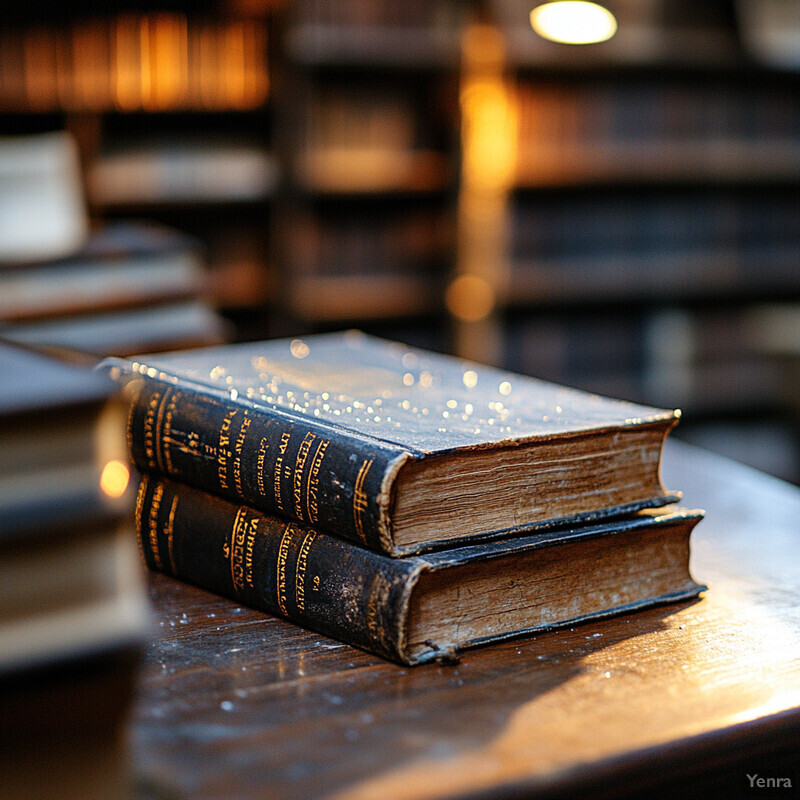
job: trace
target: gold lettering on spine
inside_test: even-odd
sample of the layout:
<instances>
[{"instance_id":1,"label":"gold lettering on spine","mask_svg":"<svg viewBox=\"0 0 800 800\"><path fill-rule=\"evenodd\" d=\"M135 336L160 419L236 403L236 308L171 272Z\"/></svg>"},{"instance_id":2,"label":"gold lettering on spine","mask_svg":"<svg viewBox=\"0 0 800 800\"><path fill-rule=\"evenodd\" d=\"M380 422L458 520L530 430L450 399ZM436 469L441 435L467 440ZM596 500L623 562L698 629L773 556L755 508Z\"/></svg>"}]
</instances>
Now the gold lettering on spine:
<instances>
[{"instance_id":1,"label":"gold lettering on spine","mask_svg":"<svg viewBox=\"0 0 800 800\"><path fill-rule=\"evenodd\" d=\"M246 544L248 530L247 511L241 507L237 512L231 531L229 554L232 581L235 592L240 593L244 590L244 567Z\"/></svg>"},{"instance_id":2,"label":"gold lettering on spine","mask_svg":"<svg viewBox=\"0 0 800 800\"><path fill-rule=\"evenodd\" d=\"M220 488L225 490L230 488L227 474L229 459L233 457L232 453L229 449L231 442L230 431L233 419L238 412L235 408L226 413L220 429L217 462L218 479Z\"/></svg>"},{"instance_id":3,"label":"gold lettering on spine","mask_svg":"<svg viewBox=\"0 0 800 800\"><path fill-rule=\"evenodd\" d=\"M372 458L363 462L355 481L353 501L353 510L356 533L362 542L366 542L364 530L364 525L363 514L367 507L367 496L364 487L367 475L373 463Z\"/></svg>"},{"instance_id":4,"label":"gold lettering on spine","mask_svg":"<svg viewBox=\"0 0 800 800\"><path fill-rule=\"evenodd\" d=\"M159 570L164 571L158 543L158 519L164 492L164 483L158 482L153 490L152 498L150 506L148 523L149 535L149 544L156 566Z\"/></svg>"},{"instance_id":5,"label":"gold lettering on spine","mask_svg":"<svg viewBox=\"0 0 800 800\"><path fill-rule=\"evenodd\" d=\"M174 522L179 499L176 494L173 498L165 531L167 536L168 552L171 570L173 575L177 575L177 570L174 555L173 545L174 527Z\"/></svg>"},{"instance_id":6,"label":"gold lettering on spine","mask_svg":"<svg viewBox=\"0 0 800 800\"><path fill-rule=\"evenodd\" d=\"M167 401L171 398L174 390L167 389L159 405L156 422L155 435L156 460L158 465L158 469L164 473L165 467L164 451L166 447L166 443L164 440L165 433L164 424L164 419L169 405Z\"/></svg>"},{"instance_id":7,"label":"gold lettering on spine","mask_svg":"<svg viewBox=\"0 0 800 800\"><path fill-rule=\"evenodd\" d=\"M292 525L288 524L284 529L278 549L277 570L277 596L279 608L283 614L288 616L287 607L287 589L286 568L288 560L289 548L294 530Z\"/></svg>"},{"instance_id":8,"label":"gold lettering on spine","mask_svg":"<svg viewBox=\"0 0 800 800\"><path fill-rule=\"evenodd\" d=\"M233 470L234 477L234 481L238 494L243 497L242 474L242 453L246 435L251 423L251 419L245 410L241 427L238 433L234 449L235 454Z\"/></svg>"},{"instance_id":9,"label":"gold lettering on spine","mask_svg":"<svg viewBox=\"0 0 800 800\"><path fill-rule=\"evenodd\" d=\"M160 459L165 464L167 473L173 471L170 445L177 444L181 444L172 440L172 425L175 413L182 395L181 391L171 390L165 394L164 401L165 410L161 416L161 422L160 433L158 440L160 443Z\"/></svg>"},{"instance_id":10,"label":"gold lettering on spine","mask_svg":"<svg viewBox=\"0 0 800 800\"><path fill-rule=\"evenodd\" d=\"M256 477L259 496L264 497L266 496L265 480L265 470L266 456L269 445L266 438L262 438L260 442L257 454L257 473Z\"/></svg>"},{"instance_id":11,"label":"gold lettering on spine","mask_svg":"<svg viewBox=\"0 0 800 800\"><path fill-rule=\"evenodd\" d=\"M296 568L295 595L297 609L302 612L305 611L305 591L306 575L308 563L308 556L312 545L317 535L315 531L309 531L304 538L300 546L298 556Z\"/></svg>"},{"instance_id":12,"label":"gold lettering on spine","mask_svg":"<svg viewBox=\"0 0 800 800\"><path fill-rule=\"evenodd\" d=\"M315 524L318 522L318 496L319 474L324 456L330 441L321 439L318 446L311 463L307 487L306 498L306 510L310 521Z\"/></svg>"},{"instance_id":13,"label":"gold lettering on spine","mask_svg":"<svg viewBox=\"0 0 800 800\"><path fill-rule=\"evenodd\" d=\"M126 430L127 452L133 454L133 443L134 439L133 430L135 413L139 404L143 386L143 381L138 381L130 384L127 390L131 393L126 422Z\"/></svg>"},{"instance_id":14,"label":"gold lettering on spine","mask_svg":"<svg viewBox=\"0 0 800 800\"><path fill-rule=\"evenodd\" d=\"M230 543L226 541L223 546L224 557L229 560L232 583L236 592L241 593L246 585L254 589L254 549L258 531L258 518L249 514L246 509L242 508L238 511L231 529Z\"/></svg>"},{"instance_id":15,"label":"gold lettering on spine","mask_svg":"<svg viewBox=\"0 0 800 800\"><path fill-rule=\"evenodd\" d=\"M143 528L142 523L143 506L147 489L149 482L149 478L146 474L141 477L138 489L134 514L134 518L138 544L140 553L144 556L145 554L142 535Z\"/></svg>"},{"instance_id":16,"label":"gold lettering on spine","mask_svg":"<svg viewBox=\"0 0 800 800\"><path fill-rule=\"evenodd\" d=\"M285 512L282 496L281 485L281 480L284 463L284 457L289 445L291 434L285 431L281 436L281 440L279 446L279 454L276 459L274 467L273 484L276 505L279 511Z\"/></svg>"},{"instance_id":17,"label":"gold lettering on spine","mask_svg":"<svg viewBox=\"0 0 800 800\"><path fill-rule=\"evenodd\" d=\"M305 436L300 446L296 459L293 480L293 488L294 510L297 518L304 521L308 521L308 515L304 506L302 489L306 465L311 447L316 437L314 433L308 432Z\"/></svg>"},{"instance_id":18,"label":"gold lettering on spine","mask_svg":"<svg viewBox=\"0 0 800 800\"><path fill-rule=\"evenodd\" d=\"M161 392L153 392L149 397L144 416L143 424L142 439L145 458L150 469L156 469L158 466L156 458L156 441L157 435L156 424L156 417L160 404L161 396Z\"/></svg>"},{"instance_id":19,"label":"gold lettering on spine","mask_svg":"<svg viewBox=\"0 0 800 800\"><path fill-rule=\"evenodd\" d=\"M249 521L249 527L247 536L245 560L245 580L250 589L255 588L254 579L254 549L256 540L258 533L258 519L252 517Z\"/></svg>"}]
</instances>

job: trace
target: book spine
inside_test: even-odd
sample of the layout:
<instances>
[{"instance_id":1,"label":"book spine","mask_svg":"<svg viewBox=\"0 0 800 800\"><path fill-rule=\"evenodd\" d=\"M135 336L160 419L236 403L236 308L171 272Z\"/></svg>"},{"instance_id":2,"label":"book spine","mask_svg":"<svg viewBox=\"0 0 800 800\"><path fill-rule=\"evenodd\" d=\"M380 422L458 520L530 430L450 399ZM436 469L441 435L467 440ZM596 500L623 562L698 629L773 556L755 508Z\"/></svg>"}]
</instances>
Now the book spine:
<instances>
[{"instance_id":1,"label":"book spine","mask_svg":"<svg viewBox=\"0 0 800 800\"><path fill-rule=\"evenodd\" d=\"M273 514L331 532L377 550L393 553L390 518L392 481L409 456L407 450L354 436L319 424L300 414L294 417L229 402L198 390L150 379L135 380L130 388L132 394L128 425L128 445L133 461L142 472L156 472Z\"/></svg>"},{"instance_id":2,"label":"book spine","mask_svg":"<svg viewBox=\"0 0 800 800\"><path fill-rule=\"evenodd\" d=\"M411 560L393 559L298 524L260 513L251 507L234 504L204 491L145 473L140 480L135 515L139 544L147 566L269 613L279 615L310 629L392 660L408 663L402 653L409 592L420 567Z\"/></svg>"}]
</instances>

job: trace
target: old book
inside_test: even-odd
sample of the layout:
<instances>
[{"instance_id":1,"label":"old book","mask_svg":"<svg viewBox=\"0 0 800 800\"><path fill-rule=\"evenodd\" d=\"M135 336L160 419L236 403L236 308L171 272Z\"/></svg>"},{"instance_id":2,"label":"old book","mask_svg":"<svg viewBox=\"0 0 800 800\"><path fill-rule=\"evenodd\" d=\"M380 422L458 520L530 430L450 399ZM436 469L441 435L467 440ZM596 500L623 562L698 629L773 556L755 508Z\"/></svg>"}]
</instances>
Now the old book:
<instances>
[{"instance_id":1,"label":"old book","mask_svg":"<svg viewBox=\"0 0 800 800\"><path fill-rule=\"evenodd\" d=\"M0 609L0 686L12 676L43 670L51 666L112 651L132 651L142 646L148 633L148 612L142 577L130 524L97 516L93 520L76 516L50 528L43 527L20 534L0 537Z\"/></svg>"},{"instance_id":2,"label":"old book","mask_svg":"<svg viewBox=\"0 0 800 800\"><path fill-rule=\"evenodd\" d=\"M224 596L285 617L304 626L398 662L411 665L452 656L461 649L518 635L694 596L703 589L690 578L688 567L690 534L702 512L670 509L661 514L651 511L616 520L549 531L402 558L392 558L300 524L264 514L197 489L146 473L140 481L136 512L140 544L148 565Z\"/></svg>"},{"instance_id":3,"label":"old book","mask_svg":"<svg viewBox=\"0 0 800 800\"><path fill-rule=\"evenodd\" d=\"M146 603L130 529L133 501L125 439L125 411L113 394L116 386L86 363L72 363L5 342L0 342L0 368L6 380L0 388L0 521L0 680L8 674L101 650L131 647L145 639Z\"/></svg>"},{"instance_id":4,"label":"old book","mask_svg":"<svg viewBox=\"0 0 800 800\"><path fill-rule=\"evenodd\" d=\"M68 257L44 263L0 266L0 320L7 322L29 321L156 304L203 296L208 288L200 244L190 237L160 224L137 222L112 222L93 234L82 248Z\"/></svg>"},{"instance_id":5,"label":"old book","mask_svg":"<svg viewBox=\"0 0 800 800\"><path fill-rule=\"evenodd\" d=\"M174 302L158 303L146 306L7 324L0 323L0 334L5 339L34 347L55 344L64 348L79 349L88 353L124 355L173 349L218 345L227 340L230 326L208 302L201 299L185 299Z\"/></svg>"},{"instance_id":6,"label":"old book","mask_svg":"<svg viewBox=\"0 0 800 800\"><path fill-rule=\"evenodd\" d=\"M497 538L534 524L549 525L666 504L677 499L661 485L659 466L662 443L679 414L609 399L351 332L140 357L133 360L108 359L102 363L116 379L130 382L131 404L128 436L133 458L141 471L156 472L397 556L477 537Z\"/></svg>"},{"instance_id":7,"label":"old book","mask_svg":"<svg viewBox=\"0 0 800 800\"><path fill-rule=\"evenodd\" d=\"M19 501L19 491L3 492L3 480L23 480L30 474L61 469L74 473L69 482L75 486L87 467L91 474L80 492L82 496L97 492L99 471L98 455L105 451L106 461L125 456L123 439L123 452L115 452L116 444L111 432L119 420L119 408L108 402L117 387L105 376L93 371L92 365L96 360L54 348L37 351L4 338L0 343L0 427L0 509L5 499L15 503ZM42 497L63 496L63 479L59 479L42 492ZM112 453L107 453L110 441ZM124 433L124 416L121 423Z\"/></svg>"}]
</instances>

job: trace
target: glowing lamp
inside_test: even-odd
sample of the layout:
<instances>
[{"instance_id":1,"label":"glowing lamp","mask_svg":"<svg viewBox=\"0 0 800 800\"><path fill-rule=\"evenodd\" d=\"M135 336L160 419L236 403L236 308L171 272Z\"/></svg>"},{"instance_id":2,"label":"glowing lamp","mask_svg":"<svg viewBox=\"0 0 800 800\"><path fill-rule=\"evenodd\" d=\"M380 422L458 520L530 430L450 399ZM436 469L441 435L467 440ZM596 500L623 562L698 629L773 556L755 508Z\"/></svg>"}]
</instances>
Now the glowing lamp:
<instances>
[{"instance_id":1,"label":"glowing lamp","mask_svg":"<svg viewBox=\"0 0 800 800\"><path fill-rule=\"evenodd\" d=\"M567 44L589 44L602 42L611 38L617 31L617 21L613 14L601 5L583 0L559 0L555 2L548 2L538 6L530 12L530 22L535 32L547 40Z\"/></svg>"}]
</instances>

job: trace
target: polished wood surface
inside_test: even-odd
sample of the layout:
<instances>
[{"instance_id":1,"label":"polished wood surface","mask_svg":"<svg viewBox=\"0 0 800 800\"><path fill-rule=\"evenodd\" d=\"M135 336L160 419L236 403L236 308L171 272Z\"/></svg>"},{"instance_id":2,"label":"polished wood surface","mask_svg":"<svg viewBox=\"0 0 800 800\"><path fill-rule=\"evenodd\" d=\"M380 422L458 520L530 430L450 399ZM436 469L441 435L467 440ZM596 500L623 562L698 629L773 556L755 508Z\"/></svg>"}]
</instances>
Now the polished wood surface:
<instances>
[{"instance_id":1,"label":"polished wood surface","mask_svg":"<svg viewBox=\"0 0 800 800\"><path fill-rule=\"evenodd\" d=\"M160 575L149 576L157 634L145 657L130 733L132 760L140 784L155 797L194 798L426 798L702 796L752 796L751 777L790 779L796 793L800 779L800 490L737 464L675 442L668 445L663 472L668 488L684 490L685 504L707 510L693 537L692 567L695 578L711 587L702 599L469 651L455 664L403 668Z\"/></svg>"}]
</instances>

